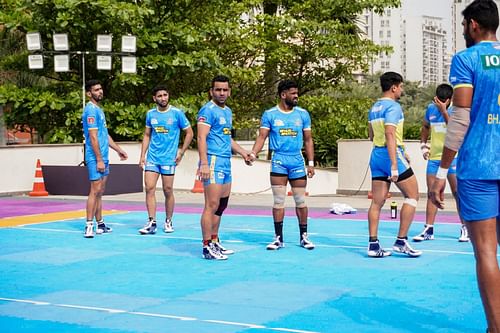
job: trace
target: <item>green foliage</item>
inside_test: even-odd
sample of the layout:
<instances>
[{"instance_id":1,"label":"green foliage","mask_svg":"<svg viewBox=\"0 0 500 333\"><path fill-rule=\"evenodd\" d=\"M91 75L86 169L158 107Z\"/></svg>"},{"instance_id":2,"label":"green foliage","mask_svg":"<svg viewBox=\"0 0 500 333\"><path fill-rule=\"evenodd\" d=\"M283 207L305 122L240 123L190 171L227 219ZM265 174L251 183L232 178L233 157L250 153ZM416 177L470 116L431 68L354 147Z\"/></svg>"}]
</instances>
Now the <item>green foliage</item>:
<instances>
[{"instance_id":1,"label":"green foliage","mask_svg":"<svg viewBox=\"0 0 500 333\"><path fill-rule=\"evenodd\" d=\"M313 127L313 135L315 146L315 158L321 166L333 166L337 164L337 141L340 139L346 139L367 138L368 134L368 129L367 112L372 103L371 99L354 99L350 98L340 99L325 95L320 96L304 96L301 100L301 104L306 106L311 116Z\"/></svg>"},{"instance_id":2,"label":"green foliage","mask_svg":"<svg viewBox=\"0 0 500 333\"><path fill-rule=\"evenodd\" d=\"M183 0L161 1L145 0L127 1L103 0L0 0L0 31L2 46L0 50L0 72L9 74L0 76L0 103L10 106L10 112L6 112L6 126L37 130L41 142L80 142L82 138L80 119L82 107L81 90L83 76L101 80L105 94L103 107L107 115L109 130L116 140L140 140L143 132L145 112L152 106L151 89L161 82L169 87L172 104L183 108L194 125L197 110L206 100L211 78L216 74L226 74L231 78L232 96L228 102L234 112L234 127L239 131L255 131L262 111L275 104L277 81L287 77L297 80L304 95L301 104L311 111L319 160L322 165L336 164L336 140L341 137L366 137L367 95L359 92L366 88L342 84L350 79L351 73L366 70L371 58L388 49L363 39L356 25L357 15L366 10L381 12L384 8L399 6L401 0L298 0L294 1L270 0ZM97 71L95 54L85 55L86 71L82 73L82 56L73 51L95 51L96 36L103 33L113 34L113 50L120 50L120 36L130 34L137 36L137 74L123 74L119 57L113 57L112 71ZM53 32L68 32L71 51L70 73L54 73L52 65L52 36ZM45 47L44 70L28 71L24 36L27 31L39 31Z\"/></svg>"}]
</instances>

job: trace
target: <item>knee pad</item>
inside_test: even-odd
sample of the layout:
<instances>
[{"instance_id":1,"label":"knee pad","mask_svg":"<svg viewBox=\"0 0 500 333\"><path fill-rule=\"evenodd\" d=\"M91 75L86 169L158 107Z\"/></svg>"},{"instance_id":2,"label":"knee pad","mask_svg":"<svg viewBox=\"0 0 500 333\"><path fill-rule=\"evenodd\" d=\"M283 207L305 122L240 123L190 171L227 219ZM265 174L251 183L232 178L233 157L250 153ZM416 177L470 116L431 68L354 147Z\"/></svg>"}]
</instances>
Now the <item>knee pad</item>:
<instances>
[{"instance_id":1,"label":"knee pad","mask_svg":"<svg viewBox=\"0 0 500 333\"><path fill-rule=\"evenodd\" d=\"M273 208L280 209L284 208L285 206L286 190L286 186L282 185L272 185L271 187L272 189L274 201Z\"/></svg>"},{"instance_id":2,"label":"knee pad","mask_svg":"<svg viewBox=\"0 0 500 333\"><path fill-rule=\"evenodd\" d=\"M215 213L214 214L218 216L222 216L223 213L226 208L227 208L228 204L229 197L222 197L224 198L220 198L219 205Z\"/></svg>"},{"instance_id":3,"label":"knee pad","mask_svg":"<svg viewBox=\"0 0 500 333\"><path fill-rule=\"evenodd\" d=\"M302 208L306 207L305 192L306 192L305 187L292 187L292 192L296 207L297 208Z\"/></svg>"},{"instance_id":4,"label":"knee pad","mask_svg":"<svg viewBox=\"0 0 500 333\"><path fill-rule=\"evenodd\" d=\"M407 204L411 206L416 208L417 207L417 203L418 203L416 199L409 198L405 198L403 202L403 204Z\"/></svg>"}]
</instances>

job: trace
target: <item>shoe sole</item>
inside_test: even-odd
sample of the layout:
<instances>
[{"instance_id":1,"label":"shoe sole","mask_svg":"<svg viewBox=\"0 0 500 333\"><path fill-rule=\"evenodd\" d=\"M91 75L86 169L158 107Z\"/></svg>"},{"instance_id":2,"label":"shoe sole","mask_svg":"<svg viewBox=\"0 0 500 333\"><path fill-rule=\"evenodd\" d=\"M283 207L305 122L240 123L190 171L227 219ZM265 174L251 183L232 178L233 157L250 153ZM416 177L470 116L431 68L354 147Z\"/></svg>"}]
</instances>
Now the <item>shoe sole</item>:
<instances>
[{"instance_id":1,"label":"shoe sole","mask_svg":"<svg viewBox=\"0 0 500 333\"><path fill-rule=\"evenodd\" d=\"M421 256L422 253L418 254L419 255L414 255L404 252L403 252L398 249L393 247L393 251L396 253L403 254L408 256L414 258Z\"/></svg>"},{"instance_id":2,"label":"shoe sole","mask_svg":"<svg viewBox=\"0 0 500 333\"><path fill-rule=\"evenodd\" d=\"M156 234L156 230L155 232L144 232L140 231L138 232L142 235L146 235L151 234L151 235Z\"/></svg>"},{"instance_id":3,"label":"shoe sole","mask_svg":"<svg viewBox=\"0 0 500 333\"><path fill-rule=\"evenodd\" d=\"M163 230L165 234L166 233L172 233L175 231L173 230Z\"/></svg>"}]
</instances>

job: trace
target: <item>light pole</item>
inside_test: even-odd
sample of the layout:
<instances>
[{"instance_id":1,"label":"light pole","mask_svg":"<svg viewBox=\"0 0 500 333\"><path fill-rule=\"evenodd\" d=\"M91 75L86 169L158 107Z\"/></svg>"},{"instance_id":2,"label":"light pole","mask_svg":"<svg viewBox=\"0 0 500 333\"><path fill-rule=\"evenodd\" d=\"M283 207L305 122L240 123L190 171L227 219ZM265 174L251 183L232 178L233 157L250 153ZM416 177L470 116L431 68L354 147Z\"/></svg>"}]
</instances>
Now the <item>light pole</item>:
<instances>
[{"instance_id":1,"label":"light pole","mask_svg":"<svg viewBox=\"0 0 500 333\"><path fill-rule=\"evenodd\" d=\"M71 55L76 55L80 56L82 67L82 107L85 108L85 55L96 55L97 70L111 70L112 66L112 56L121 56L123 73L136 73L136 59L135 55L136 49L136 37L132 35L124 35L121 39L121 52L112 52L112 40L113 36L109 34L101 34L97 35L96 51L70 51L69 47L68 36L66 33L53 33L53 51L47 51L43 49L41 37L39 32L31 32L26 34L27 49L31 53L28 57L28 64L30 69L44 69L43 57L47 55L53 55L54 59L54 72L70 72L69 60Z\"/></svg>"}]
</instances>

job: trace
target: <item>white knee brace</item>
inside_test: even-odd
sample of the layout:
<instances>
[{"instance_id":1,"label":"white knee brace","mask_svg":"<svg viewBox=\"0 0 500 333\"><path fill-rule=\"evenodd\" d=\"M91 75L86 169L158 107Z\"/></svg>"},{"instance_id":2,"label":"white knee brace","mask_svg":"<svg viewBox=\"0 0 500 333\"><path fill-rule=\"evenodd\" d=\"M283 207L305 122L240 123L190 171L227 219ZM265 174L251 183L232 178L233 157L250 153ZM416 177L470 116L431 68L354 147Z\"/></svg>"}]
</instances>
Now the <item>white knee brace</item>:
<instances>
[{"instance_id":1,"label":"white knee brace","mask_svg":"<svg viewBox=\"0 0 500 333\"><path fill-rule=\"evenodd\" d=\"M306 207L305 192L306 192L305 187L292 187L292 193L294 198L295 204L297 208L302 208Z\"/></svg>"},{"instance_id":2,"label":"white knee brace","mask_svg":"<svg viewBox=\"0 0 500 333\"><path fill-rule=\"evenodd\" d=\"M407 204L411 206L416 208L417 207L417 203L418 203L416 199L409 198L405 198L403 202L403 204Z\"/></svg>"},{"instance_id":3,"label":"white knee brace","mask_svg":"<svg viewBox=\"0 0 500 333\"><path fill-rule=\"evenodd\" d=\"M274 202L273 208L280 209L284 208L285 206L286 190L286 186L282 185L273 185L271 186L273 194Z\"/></svg>"}]
</instances>

